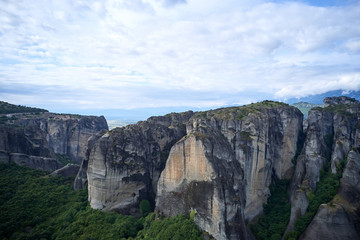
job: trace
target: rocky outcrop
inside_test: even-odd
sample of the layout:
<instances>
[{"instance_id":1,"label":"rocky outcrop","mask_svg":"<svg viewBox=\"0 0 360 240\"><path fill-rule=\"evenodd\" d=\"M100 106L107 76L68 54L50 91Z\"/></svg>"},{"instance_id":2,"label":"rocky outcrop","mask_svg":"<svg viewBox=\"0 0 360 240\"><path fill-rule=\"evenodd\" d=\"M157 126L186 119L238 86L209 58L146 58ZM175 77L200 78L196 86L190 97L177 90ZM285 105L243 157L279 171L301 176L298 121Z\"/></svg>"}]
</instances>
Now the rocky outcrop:
<instances>
[{"instance_id":1,"label":"rocky outcrop","mask_svg":"<svg viewBox=\"0 0 360 240\"><path fill-rule=\"evenodd\" d=\"M356 224L359 224L359 219L354 221L353 216L346 211L341 205L332 203L330 204L322 204L313 220L304 233L300 236L299 240L311 240L326 239L330 240L347 239L360 239L360 234L359 229L356 229Z\"/></svg>"},{"instance_id":2,"label":"rocky outcrop","mask_svg":"<svg viewBox=\"0 0 360 240\"><path fill-rule=\"evenodd\" d=\"M90 155L91 151L95 144L97 140L99 140L104 134L108 132L108 131L104 129L100 131L95 135L89 138L88 143L88 145L85 157L82 162L80 166L80 168L76 176L74 183L74 190L78 190L83 189L88 186L87 185L88 181L87 172Z\"/></svg>"},{"instance_id":3,"label":"rocky outcrop","mask_svg":"<svg viewBox=\"0 0 360 240\"><path fill-rule=\"evenodd\" d=\"M287 105L273 102L263 102L257 104L236 108L227 108L195 114L190 120L187 126L187 135L172 148L165 168L161 175L158 185L158 194L156 200L156 209L167 216L179 214L187 214L191 211L196 211L195 221L202 229L207 231L217 239L250 239L251 235L247 230L245 223L251 220L262 212L262 206L270 195L269 186L274 178L287 179L291 178L293 169L292 160L295 154L298 135L302 127L302 114L296 109Z\"/></svg>"},{"instance_id":4,"label":"rocky outcrop","mask_svg":"<svg viewBox=\"0 0 360 240\"><path fill-rule=\"evenodd\" d=\"M359 154L360 148L360 143L355 150L350 151L347 158L347 163L341 179L340 184L339 195L349 203L353 206L360 208L360 152Z\"/></svg>"},{"instance_id":5,"label":"rocky outcrop","mask_svg":"<svg viewBox=\"0 0 360 240\"><path fill-rule=\"evenodd\" d=\"M356 99L344 96L340 96L338 97L328 97L324 99L324 106L325 108L330 106L342 104L341 105L347 104L345 105L358 104L358 101Z\"/></svg>"},{"instance_id":6,"label":"rocky outcrop","mask_svg":"<svg viewBox=\"0 0 360 240\"><path fill-rule=\"evenodd\" d=\"M242 182L243 174L239 162L235 160L235 155L226 139L222 135L208 134L204 132L195 132L190 134L183 140L175 144L170 153L168 161L158 183L158 192L156 200L157 210L162 212L165 216L171 216L181 214L188 214L192 211L196 212L194 220L200 228L210 233L217 239L238 239L239 236L245 236L248 240L250 235L247 229L244 221L243 208L245 201L245 196L243 190Z\"/></svg>"},{"instance_id":7,"label":"rocky outcrop","mask_svg":"<svg viewBox=\"0 0 360 240\"><path fill-rule=\"evenodd\" d=\"M47 113L35 114L26 114L18 113L10 118L4 123L0 125L0 158L2 162L14 162L18 164L27 166L31 168L49 171L53 171L63 166L57 160L56 154L65 155L75 162L81 162L85 155L88 138L94 135L101 129L107 129L107 125L106 120L102 117L84 116Z\"/></svg>"},{"instance_id":8,"label":"rocky outcrop","mask_svg":"<svg viewBox=\"0 0 360 240\"><path fill-rule=\"evenodd\" d=\"M292 180L290 188L290 199L292 204L291 211L291 215L288 230L293 230L295 221L306 212L308 205L308 200L306 196L308 191L316 192L316 184L320 178L320 172L327 160L325 156L329 156L331 149L333 134L333 122L332 115L328 112L324 111L320 108L310 110L307 120L308 126L306 130L306 137L304 145L300 155L297 159L295 171Z\"/></svg>"},{"instance_id":9,"label":"rocky outcrop","mask_svg":"<svg viewBox=\"0 0 360 240\"><path fill-rule=\"evenodd\" d=\"M80 167L81 166L77 164L73 164L69 163L63 167L52 172L50 175L56 177L60 176L67 177L74 177L78 174Z\"/></svg>"},{"instance_id":10,"label":"rocky outcrop","mask_svg":"<svg viewBox=\"0 0 360 240\"><path fill-rule=\"evenodd\" d=\"M87 177L90 203L93 208L116 211L129 214L136 214L140 199L149 199L153 205L156 196L156 210L167 216L179 214L187 214L191 211L196 211L195 222L203 229L211 233L218 239L251 239L251 235L246 227L246 223L262 213L262 206L270 195L269 186L273 179L290 179L294 169L292 161L296 151L298 135L302 130L302 115L299 110L286 104L267 101L263 102L242 107L229 108L197 113L170 114L163 117L153 117L146 121L120 128L101 134L89 141L88 157L83 163L75 183L75 188L83 187Z\"/></svg>"},{"instance_id":11,"label":"rocky outcrop","mask_svg":"<svg viewBox=\"0 0 360 240\"><path fill-rule=\"evenodd\" d=\"M18 165L28 167L32 169L49 171L50 172L62 167L62 164L55 158L46 157L29 155L20 153L9 153L5 151L0 151L0 163L10 163L12 162Z\"/></svg>"},{"instance_id":12,"label":"rocky outcrop","mask_svg":"<svg viewBox=\"0 0 360 240\"><path fill-rule=\"evenodd\" d=\"M316 215L306 230L301 236L300 239L309 240L314 239L360 239L360 154L356 151L351 151L348 156L346 167L343 173L343 176L340 182L339 192L330 203L321 205Z\"/></svg>"},{"instance_id":13,"label":"rocky outcrop","mask_svg":"<svg viewBox=\"0 0 360 240\"><path fill-rule=\"evenodd\" d=\"M20 153L28 155L38 156L51 157L55 158L55 155L48 143L46 139L46 133L37 128L33 126L25 127L21 127L17 125L0 125L0 150L9 153Z\"/></svg>"},{"instance_id":14,"label":"rocky outcrop","mask_svg":"<svg viewBox=\"0 0 360 240\"><path fill-rule=\"evenodd\" d=\"M331 203L321 206L313 221L301 238L307 239L317 235L321 239L335 236L345 239L349 237L358 238L359 226L359 184L358 153L360 144L359 103L349 98L325 99L326 108L312 108L306 121L302 124L303 116L299 110L286 104L268 101L240 107L226 108L195 113L170 114L163 117L153 117L143 122L106 132L102 132L90 139L87 152L75 182L75 189L83 188L88 182L89 200L93 208L116 211L127 214L137 215L139 200L148 199L158 214L170 216L195 212L194 220L198 226L218 239L253 239L246 225L262 213L262 207L270 195L269 186L276 179L291 179L290 187L291 215L287 231L293 230L295 221L306 212L309 204L308 195L309 191L316 192L321 170L325 166L331 165L330 171L337 172L343 159L348 159L338 194ZM337 229L338 233L332 233Z\"/></svg>"},{"instance_id":15,"label":"rocky outcrop","mask_svg":"<svg viewBox=\"0 0 360 240\"><path fill-rule=\"evenodd\" d=\"M13 162L19 165L28 167L34 169L40 170L53 171L63 166L61 164L56 158L56 156L46 140L46 134L42 131L37 128L32 126L26 127L12 126L0 125L0 162L4 163L8 163Z\"/></svg>"},{"instance_id":16,"label":"rocky outcrop","mask_svg":"<svg viewBox=\"0 0 360 240\"><path fill-rule=\"evenodd\" d=\"M139 201L143 199L148 199L154 206L154 201L157 190L157 183L161 172L164 168L171 147L181 138L186 134L185 124L193 114L193 111L177 114L171 114L161 117L151 117L146 121L120 128L114 129L101 136L97 136L94 142L88 143L93 145L88 154L88 159L83 163L79 173L84 177L84 170L86 167L90 203L93 208L109 210L113 210L128 214L135 214L139 212L138 207ZM78 175L76 186L81 186L84 178Z\"/></svg>"},{"instance_id":17,"label":"rocky outcrop","mask_svg":"<svg viewBox=\"0 0 360 240\"><path fill-rule=\"evenodd\" d=\"M331 173L336 173L342 160L346 159L351 149L359 146L359 127L360 121L359 117L360 109L360 103L354 99L345 97L327 98L324 101L326 108L315 108L310 111L307 121L306 138L303 150L297 160L296 169L291 184L291 216L287 231L293 230L295 221L306 212L309 203L307 197L308 191L316 192L316 185L320 178L320 172L324 165L331 164ZM323 207L321 213L325 213L328 208Z\"/></svg>"},{"instance_id":18,"label":"rocky outcrop","mask_svg":"<svg viewBox=\"0 0 360 240\"><path fill-rule=\"evenodd\" d=\"M88 139L101 130L104 129L108 130L108 126L104 117L72 115L68 114L58 114L46 113L37 118L30 118L20 119L16 121L16 124L26 127L31 127L39 129L46 134L46 139L50 148L57 154L66 155L74 162L80 164L84 158L86 152Z\"/></svg>"}]
</instances>

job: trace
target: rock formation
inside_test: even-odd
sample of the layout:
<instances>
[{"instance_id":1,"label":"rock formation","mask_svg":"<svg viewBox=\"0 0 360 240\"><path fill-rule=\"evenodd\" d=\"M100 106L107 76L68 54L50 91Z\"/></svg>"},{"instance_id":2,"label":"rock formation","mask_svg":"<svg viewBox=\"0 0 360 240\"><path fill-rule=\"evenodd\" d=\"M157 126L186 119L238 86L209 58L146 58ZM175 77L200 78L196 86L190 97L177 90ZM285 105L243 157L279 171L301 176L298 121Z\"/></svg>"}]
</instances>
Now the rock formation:
<instances>
[{"instance_id":1,"label":"rock formation","mask_svg":"<svg viewBox=\"0 0 360 240\"><path fill-rule=\"evenodd\" d=\"M157 190L157 183L161 172L164 168L171 147L181 138L186 134L185 124L193 114L193 112L187 112L179 114L171 114L161 117L151 117L146 121L131 125L121 128L117 128L101 136L100 134L93 139L89 141L90 148L88 154L88 159L84 160L75 183L75 188L81 188L84 184L85 171L87 176L90 203L93 208L118 211L118 212L135 214L139 212L138 207L139 201L143 199L148 199L154 206L154 201Z\"/></svg>"},{"instance_id":2,"label":"rock formation","mask_svg":"<svg viewBox=\"0 0 360 240\"><path fill-rule=\"evenodd\" d=\"M80 165L76 164L69 163L63 167L52 172L50 175L55 177L59 176L68 177L74 177L78 174L80 167Z\"/></svg>"},{"instance_id":3,"label":"rock formation","mask_svg":"<svg viewBox=\"0 0 360 240\"><path fill-rule=\"evenodd\" d=\"M235 238L236 239L240 236L248 236L249 234L244 221L243 211L242 207L245 202L244 188L242 179L243 175L240 163L235 159L235 155L230 145L224 137L218 134L209 134L203 131L189 133L187 137L175 144L172 148L167 162L166 167L162 173L158 183L158 192L156 200L157 210L166 216L171 216L181 214L189 214L191 210L196 212L195 221L200 228L210 233L217 239Z\"/></svg>"},{"instance_id":4,"label":"rock formation","mask_svg":"<svg viewBox=\"0 0 360 240\"><path fill-rule=\"evenodd\" d=\"M0 163L8 163L12 162L18 165L27 167L38 170L43 170L51 172L63 166L61 164L56 158L30 155L19 153L9 153L5 151L0 151Z\"/></svg>"},{"instance_id":5,"label":"rock formation","mask_svg":"<svg viewBox=\"0 0 360 240\"><path fill-rule=\"evenodd\" d=\"M48 171L53 171L63 166L57 159L57 154L65 155L74 162L81 163L85 155L88 138L94 135L101 129L108 129L106 121L103 117L83 116L63 114L55 114L47 113L35 114L28 113L24 114L18 113L11 116L1 116L9 119L4 123L0 125L0 158L2 162L13 162L36 169L40 169Z\"/></svg>"},{"instance_id":6,"label":"rock formation","mask_svg":"<svg viewBox=\"0 0 360 240\"><path fill-rule=\"evenodd\" d=\"M356 149L349 152L347 159L347 163L340 184L339 192L330 203L321 205L317 213L312 221L300 238L308 240L323 239L335 240L340 239L360 239L360 156L359 149Z\"/></svg>"},{"instance_id":7,"label":"rock formation","mask_svg":"<svg viewBox=\"0 0 360 240\"><path fill-rule=\"evenodd\" d=\"M269 101L238 107L224 108L202 112L173 113L159 117L152 117L145 121L108 131L104 117L86 117L47 113L31 114L18 114L0 125L0 162L5 163L13 162L33 168L54 171L53 175L73 175L79 167L75 165L62 166L57 159L57 154L64 155L81 164L74 183L74 189L88 188L90 205L94 208L134 215L139 215L139 202L146 198L158 215L171 216L179 214L194 215L194 221L202 229L210 233L216 239L254 239L247 226L261 214L270 194L269 185L277 179L290 179L290 189L291 214L287 231L293 230L296 220L308 210L310 192L316 193L321 171L326 165L332 173L342 173L338 192L332 201L321 205L311 223L301 235L299 239L360 239L360 103L354 99L343 97L324 99L325 108L316 107L311 110L305 122L299 110L286 104Z\"/></svg>"},{"instance_id":8,"label":"rock formation","mask_svg":"<svg viewBox=\"0 0 360 240\"><path fill-rule=\"evenodd\" d=\"M264 102L243 107L222 109L196 114L190 120L187 126L187 135L172 148L165 168L158 183L158 193L156 201L156 209L168 216L179 214L188 214L191 210L196 211L195 222L203 229L207 231L217 239L249 239L251 235L247 229L245 223L250 221L262 212L262 205L266 202L270 192L269 186L273 178L288 179L292 177L293 167L292 160L295 155L298 135L302 128L302 115L298 109L280 103Z\"/></svg>"},{"instance_id":9,"label":"rock formation","mask_svg":"<svg viewBox=\"0 0 360 240\"><path fill-rule=\"evenodd\" d=\"M179 114L170 114L163 117L153 117L144 122L112 130L89 141L88 158L84 160L75 183L75 188L83 187L87 177L90 203L93 208L136 214L140 199L148 199L153 205L156 197L156 210L167 216L178 214L188 214L191 210L196 211L195 222L203 229L211 233L218 239L250 239L251 235L246 227L246 223L252 220L262 212L262 206L270 195L269 186L274 178L290 179L294 169L292 161L296 153L298 135L302 130L302 115L299 110L286 104L268 101L247 106L221 109L194 114L190 112Z\"/></svg>"},{"instance_id":10,"label":"rock formation","mask_svg":"<svg viewBox=\"0 0 360 240\"><path fill-rule=\"evenodd\" d=\"M306 126L306 139L301 153L297 160L296 169L291 184L291 216L287 231L293 230L295 221L306 212L309 203L307 197L308 191L316 192L316 185L320 178L320 170L327 164L331 164L331 173L336 173L339 165L340 161L346 159L351 149L360 147L360 103L354 99L346 97L333 97L324 99L325 108L315 108L310 111ZM330 209L326 206L322 206L317 215L318 217L312 225L312 228L316 228L316 223ZM338 205L334 214L345 214ZM343 176L342 182L346 175L347 170L345 170ZM307 238L311 235L306 234ZM351 191L355 190L352 187Z\"/></svg>"},{"instance_id":11,"label":"rock formation","mask_svg":"<svg viewBox=\"0 0 360 240\"><path fill-rule=\"evenodd\" d=\"M16 124L26 127L32 127L45 132L47 141L50 148L57 154L66 155L76 163L80 164L84 158L86 152L88 139L101 130L104 129L108 130L108 126L104 117L72 115L68 114L57 114L47 113L37 118L26 118L17 120Z\"/></svg>"}]
</instances>

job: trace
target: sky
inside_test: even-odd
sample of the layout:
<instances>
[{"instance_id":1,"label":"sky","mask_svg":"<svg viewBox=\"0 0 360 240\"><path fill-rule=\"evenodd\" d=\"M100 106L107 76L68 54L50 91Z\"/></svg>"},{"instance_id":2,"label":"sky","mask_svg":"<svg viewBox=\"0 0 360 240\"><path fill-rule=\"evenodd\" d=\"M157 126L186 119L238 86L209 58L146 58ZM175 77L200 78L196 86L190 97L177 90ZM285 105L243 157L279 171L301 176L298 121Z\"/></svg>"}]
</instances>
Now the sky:
<instances>
[{"instance_id":1,"label":"sky","mask_svg":"<svg viewBox=\"0 0 360 240\"><path fill-rule=\"evenodd\" d=\"M85 113L101 115L130 117L130 112L144 112L156 116L156 108L171 111L191 109L207 109L233 105L241 105L268 99L285 101L290 98L297 98L339 89L346 91L360 90L360 0L344 0L315 1L307 0L290 1L240 0L85 0L81 1L67 0L56 1L38 0L0 0L0 100L16 104L45 108L53 112Z\"/></svg>"}]
</instances>

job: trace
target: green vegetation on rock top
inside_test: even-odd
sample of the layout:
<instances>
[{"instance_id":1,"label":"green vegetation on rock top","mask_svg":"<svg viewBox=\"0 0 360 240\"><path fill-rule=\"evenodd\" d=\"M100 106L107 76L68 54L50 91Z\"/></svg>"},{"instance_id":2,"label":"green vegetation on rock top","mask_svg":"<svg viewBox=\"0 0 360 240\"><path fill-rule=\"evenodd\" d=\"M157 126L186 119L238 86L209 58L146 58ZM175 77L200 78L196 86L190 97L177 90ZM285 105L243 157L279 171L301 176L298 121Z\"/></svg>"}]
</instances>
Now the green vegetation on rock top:
<instances>
[{"instance_id":1,"label":"green vegetation on rock top","mask_svg":"<svg viewBox=\"0 0 360 240\"><path fill-rule=\"evenodd\" d=\"M353 114L349 112L349 107L352 107L348 105L350 104L333 104L335 105L331 105L324 108L324 110L332 113L342 114L343 115L350 116Z\"/></svg>"},{"instance_id":2,"label":"green vegetation on rock top","mask_svg":"<svg viewBox=\"0 0 360 240\"><path fill-rule=\"evenodd\" d=\"M37 108L29 107L18 105L11 104L6 102L0 101L0 114L4 114L19 113L33 113L48 112L48 110Z\"/></svg>"},{"instance_id":3,"label":"green vegetation on rock top","mask_svg":"<svg viewBox=\"0 0 360 240\"><path fill-rule=\"evenodd\" d=\"M278 102L267 100L260 102L237 107L233 107L221 108L213 110L206 111L195 113L194 117L209 119L213 117L217 119L221 119L228 120L232 118L234 119L241 120L245 117L252 113L256 114L261 112L262 110L287 106L288 107L289 105L285 103L281 102Z\"/></svg>"}]
</instances>

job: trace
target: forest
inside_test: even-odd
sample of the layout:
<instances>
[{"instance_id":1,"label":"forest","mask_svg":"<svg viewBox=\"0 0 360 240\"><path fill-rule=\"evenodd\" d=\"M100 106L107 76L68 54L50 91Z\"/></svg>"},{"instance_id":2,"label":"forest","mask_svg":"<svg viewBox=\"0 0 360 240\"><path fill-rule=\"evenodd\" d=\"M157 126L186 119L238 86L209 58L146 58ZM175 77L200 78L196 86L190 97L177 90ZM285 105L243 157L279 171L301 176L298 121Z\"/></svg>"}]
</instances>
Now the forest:
<instances>
[{"instance_id":1,"label":"forest","mask_svg":"<svg viewBox=\"0 0 360 240\"><path fill-rule=\"evenodd\" d=\"M185 239L204 239L204 236L211 238L207 233L200 231L193 221L194 213L190 213L190 216L177 216L170 218L157 217L150 209L150 205L146 200L140 202L141 217L137 218L93 209L89 205L87 199L87 190L73 191L72 186L73 178L50 177L47 172L34 170L12 164L0 164L0 239L125 239L172 239L176 240ZM264 213L255 224L251 224L250 228L256 239L281 239L289 219L290 213L290 204L288 200L288 180L277 180L270 186L271 194L267 204L264 204ZM295 230L286 234L284 239L296 239L311 221L321 203L329 202L336 193L339 183L341 172L345 165L345 160L338 165L339 174L331 174L327 165L322 171L318 189L315 193L310 192L308 196L310 200L308 211L305 215L298 219L295 225Z\"/></svg>"},{"instance_id":2,"label":"forest","mask_svg":"<svg viewBox=\"0 0 360 240\"><path fill-rule=\"evenodd\" d=\"M72 187L73 179L54 177L50 177L47 172L33 170L13 164L0 164L0 239L81 239L85 240L98 239L179 239L203 239L205 233L199 230L191 218L183 215L170 218L160 217L151 212L150 205L145 201L140 202L141 217L137 218L93 209L88 204L86 190L74 191Z\"/></svg>"}]
</instances>

